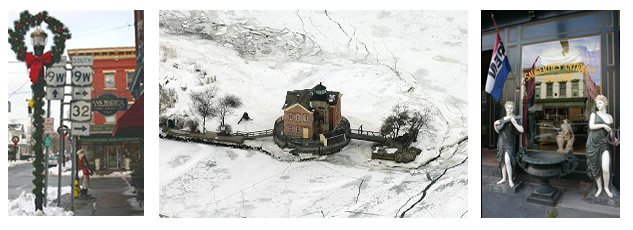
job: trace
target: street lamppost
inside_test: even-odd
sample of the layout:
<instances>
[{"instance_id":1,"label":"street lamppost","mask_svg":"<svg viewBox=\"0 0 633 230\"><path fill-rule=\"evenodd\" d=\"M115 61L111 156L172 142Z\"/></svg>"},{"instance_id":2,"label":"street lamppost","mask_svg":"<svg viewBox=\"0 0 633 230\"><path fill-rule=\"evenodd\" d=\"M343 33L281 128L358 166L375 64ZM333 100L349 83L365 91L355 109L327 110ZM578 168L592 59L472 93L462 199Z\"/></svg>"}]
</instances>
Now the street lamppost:
<instances>
[{"instance_id":1,"label":"street lamppost","mask_svg":"<svg viewBox=\"0 0 633 230\"><path fill-rule=\"evenodd\" d=\"M30 34L34 52L34 57L28 58L31 55L27 55L27 66L30 62L31 74L32 81L35 73L37 79L31 86L33 94L34 108L32 119L32 122L35 129L33 134L34 144L33 148L35 153L35 159L33 163L35 169L33 172L34 177L33 182L35 186L32 192L36 195L35 202L35 206L36 210L42 210L43 208L44 195L42 191L44 184L43 178L44 166L43 162L44 158L43 153L43 117L44 113L43 106L44 102L43 99L45 95L44 87L45 83L44 78L44 66L49 67L52 63L50 53L44 54L44 49L46 45L48 35L39 26ZM34 71L39 71L36 73L32 72Z\"/></svg>"},{"instance_id":2,"label":"street lamppost","mask_svg":"<svg viewBox=\"0 0 633 230\"><path fill-rule=\"evenodd\" d=\"M35 196L35 210L43 210L43 201L44 196L42 193L44 176L42 175L44 171L43 158L43 125L44 119L43 100L46 95L44 88L45 84L44 75L44 67L49 67L54 63L60 61L64 50L66 40L71 39L71 34L68 28L60 21L54 17L48 15L47 10L33 15L26 11L22 11L18 19L14 21L13 28L8 30L9 37L8 41L11 46L11 50L15 53L17 61L24 61L29 69L29 76L31 83L33 108L32 123L35 130L32 136L34 142L33 149L35 156L33 163L34 169L33 174L34 176L33 183L35 187L32 191ZM46 23L48 29L54 36L52 40L53 44L48 52L44 52L47 41L48 35L41 27L41 23ZM36 29L30 34L33 47L33 54L27 52L24 35L32 28Z\"/></svg>"}]
</instances>

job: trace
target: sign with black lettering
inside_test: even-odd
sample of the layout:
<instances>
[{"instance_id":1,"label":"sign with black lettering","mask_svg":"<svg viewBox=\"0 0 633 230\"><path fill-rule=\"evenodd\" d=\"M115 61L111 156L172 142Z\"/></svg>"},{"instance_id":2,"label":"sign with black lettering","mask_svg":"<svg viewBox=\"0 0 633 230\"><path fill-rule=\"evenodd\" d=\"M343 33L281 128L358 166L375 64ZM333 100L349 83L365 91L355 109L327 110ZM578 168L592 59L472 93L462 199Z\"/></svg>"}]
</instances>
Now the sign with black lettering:
<instances>
[{"instance_id":1,"label":"sign with black lettering","mask_svg":"<svg viewBox=\"0 0 633 230\"><path fill-rule=\"evenodd\" d=\"M93 81L93 71L92 67L86 66L73 66L72 71L71 81L74 86L88 86L92 85Z\"/></svg>"},{"instance_id":2,"label":"sign with black lettering","mask_svg":"<svg viewBox=\"0 0 633 230\"><path fill-rule=\"evenodd\" d=\"M58 66L54 66L47 69L45 79L47 86L64 86L66 81L66 71L64 67L62 66L60 67Z\"/></svg>"},{"instance_id":3,"label":"sign with black lettering","mask_svg":"<svg viewBox=\"0 0 633 230\"><path fill-rule=\"evenodd\" d=\"M123 111L127 110L128 100L127 98L120 98L112 94L106 93L108 94L103 94L96 98L92 99L92 106L95 111L105 116L110 116L115 114L119 111Z\"/></svg>"},{"instance_id":4,"label":"sign with black lettering","mask_svg":"<svg viewBox=\"0 0 633 230\"><path fill-rule=\"evenodd\" d=\"M71 121L76 122L90 122L92 113L91 108L91 104L89 101L77 100L75 101L71 101L70 113L70 117Z\"/></svg>"}]
</instances>

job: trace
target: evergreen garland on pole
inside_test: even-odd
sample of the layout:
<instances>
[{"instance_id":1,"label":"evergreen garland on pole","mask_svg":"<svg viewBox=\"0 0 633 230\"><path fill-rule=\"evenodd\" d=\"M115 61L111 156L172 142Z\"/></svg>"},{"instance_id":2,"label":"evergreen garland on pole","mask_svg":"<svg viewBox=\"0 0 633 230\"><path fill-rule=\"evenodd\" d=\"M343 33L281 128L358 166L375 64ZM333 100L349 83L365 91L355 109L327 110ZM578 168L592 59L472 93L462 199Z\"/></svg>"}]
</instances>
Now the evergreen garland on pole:
<instances>
[{"instance_id":1,"label":"evergreen garland on pole","mask_svg":"<svg viewBox=\"0 0 633 230\"><path fill-rule=\"evenodd\" d=\"M20 13L20 19L14 21L14 28L8 30L9 37L8 41L18 60L27 62L27 65L30 69L31 65L29 61L33 56L27 58L27 51L24 39L26 33L30 28L39 27L43 21L48 25L48 29L55 35L53 41L48 62L43 60L45 55L35 57L41 66L49 67L52 63L56 63L60 61L65 47L65 41L71 38L71 34L66 26L54 17L48 16L48 12L44 11L32 16L27 10ZM31 78L32 83L31 88L33 93L32 98L34 102L34 111L32 117L32 123L35 130L32 137L34 141L33 150L35 154L35 159L33 162L34 169L33 173L34 177L32 181L35 187L32 191L35 196L35 210L43 210L43 202L44 196L42 192L44 186L43 181L44 164L43 163L44 158L43 151L43 132L44 112L43 108L44 102L43 100L46 94L44 90L45 82L43 78L44 68L40 68L36 79ZM31 67L31 71L35 70Z\"/></svg>"}]
</instances>

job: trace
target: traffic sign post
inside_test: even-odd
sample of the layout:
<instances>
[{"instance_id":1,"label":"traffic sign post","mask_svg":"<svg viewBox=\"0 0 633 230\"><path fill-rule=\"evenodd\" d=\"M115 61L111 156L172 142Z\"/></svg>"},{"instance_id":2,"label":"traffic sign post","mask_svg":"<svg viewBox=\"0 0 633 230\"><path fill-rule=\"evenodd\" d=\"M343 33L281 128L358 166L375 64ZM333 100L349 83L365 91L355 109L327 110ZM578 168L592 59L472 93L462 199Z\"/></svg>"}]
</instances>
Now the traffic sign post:
<instances>
[{"instance_id":1,"label":"traffic sign post","mask_svg":"<svg viewBox=\"0 0 633 230\"><path fill-rule=\"evenodd\" d=\"M73 87L72 90L72 99L75 100L91 100L91 96L92 86L87 86L89 87Z\"/></svg>"},{"instance_id":2,"label":"traffic sign post","mask_svg":"<svg viewBox=\"0 0 633 230\"><path fill-rule=\"evenodd\" d=\"M75 101L71 101L70 121L75 122L90 122L92 113L91 108L91 103L88 101L81 100L77 100Z\"/></svg>"},{"instance_id":3,"label":"traffic sign post","mask_svg":"<svg viewBox=\"0 0 633 230\"><path fill-rule=\"evenodd\" d=\"M71 132L73 136L89 136L90 134L90 122L72 122L71 128Z\"/></svg>"},{"instance_id":4,"label":"traffic sign post","mask_svg":"<svg viewBox=\"0 0 633 230\"><path fill-rule=\"evenodd\" d=\"M47 86L46 89L46 99L49 100L62 100L64 96L65 90L63 86L57 87L51 86Z\"/></svg>"},{"instance_id":5,"label":"traffic sign post","mask_svg":"<svg viewBox=\"0 0 633 230\"><path fill-rule=\"evenodd\" d=\"M93 81L93 70L91 66L74 66L72 69L72 74L71 81L74 86L85 86L92 85Z\"/></svg>"},{"instance_id":6,"label":"traffic sign post","mask_svg":"<svg viewBox=\"0 0 633 230\"><path fill-rule=\"evenodd\" d=\"M52 138L50 136L46 136L44 139L44 146L48 148L48 147L52 146Z\"/></svg>"},{"instance_id":7,"label":"traffic sign post","mask_svg":"<svg viewBox=\"0 0 633 230\"><path fill-rule=\"evenodd\" d=\"M64 66L55 66L55 65L47 69L46 74L45 80L47 84L47 86L64 86L66 81L66 70Z\"/></svg>"},{"instance_id":8,"label":"traffic sign post","mask_svg":"<svg viewBox=\"0 0 633 230\"><path fill-rule=\"evenodd\" d=\"M55 133L54 126L54 118L50 117L46 117L44 123L43 122L44 128L44 134L53 134Z\"/></svg>"}]
</instances>

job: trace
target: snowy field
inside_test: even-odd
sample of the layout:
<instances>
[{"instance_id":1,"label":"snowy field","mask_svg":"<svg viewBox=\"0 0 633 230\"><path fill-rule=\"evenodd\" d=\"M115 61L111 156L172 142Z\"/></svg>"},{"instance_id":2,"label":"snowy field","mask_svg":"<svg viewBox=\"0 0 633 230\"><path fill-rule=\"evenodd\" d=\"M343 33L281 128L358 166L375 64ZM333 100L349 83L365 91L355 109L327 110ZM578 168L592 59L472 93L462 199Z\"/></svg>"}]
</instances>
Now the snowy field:
<instances>
[{"instance_id":1,"label":"snowy field","mask_svg":"<svg viewBox=\"0 0 633 230\"><path fill-rule=\"evenodd\" d=\"M163 88L175 90L178 102L162 115L192 116L190 92L216 88L218 97L230 93L239 96L244 105L226 120L235 130L252 131L272 128L275 119L281 115L286 91L310 88L321 82L330 90L342 93L342 115L348 118L352 128L377 131L393 105L400 103L415 109L427 109L431 117L429 124L431 128L420 134L414 146L423 150L414 163L402 164L370 159L371 143L354 140L341 152L316 161L296 162L291 158L278 160L263 153L160 140L161 214L178 217L396 217L405 212L405 217L467 217L467 46L467 15L465 11L413 12L268 11L264 12L250 11L160 11L160 81ZM270 138L245 142L274 153L287 151L277 148ZM243 112L248 112L253 121L236 125ZM217 118L206 123L207 130L215 130L219 123ZM269 40L254 39L263 34L268 35Z\"/></svg>"}]
</instances>

